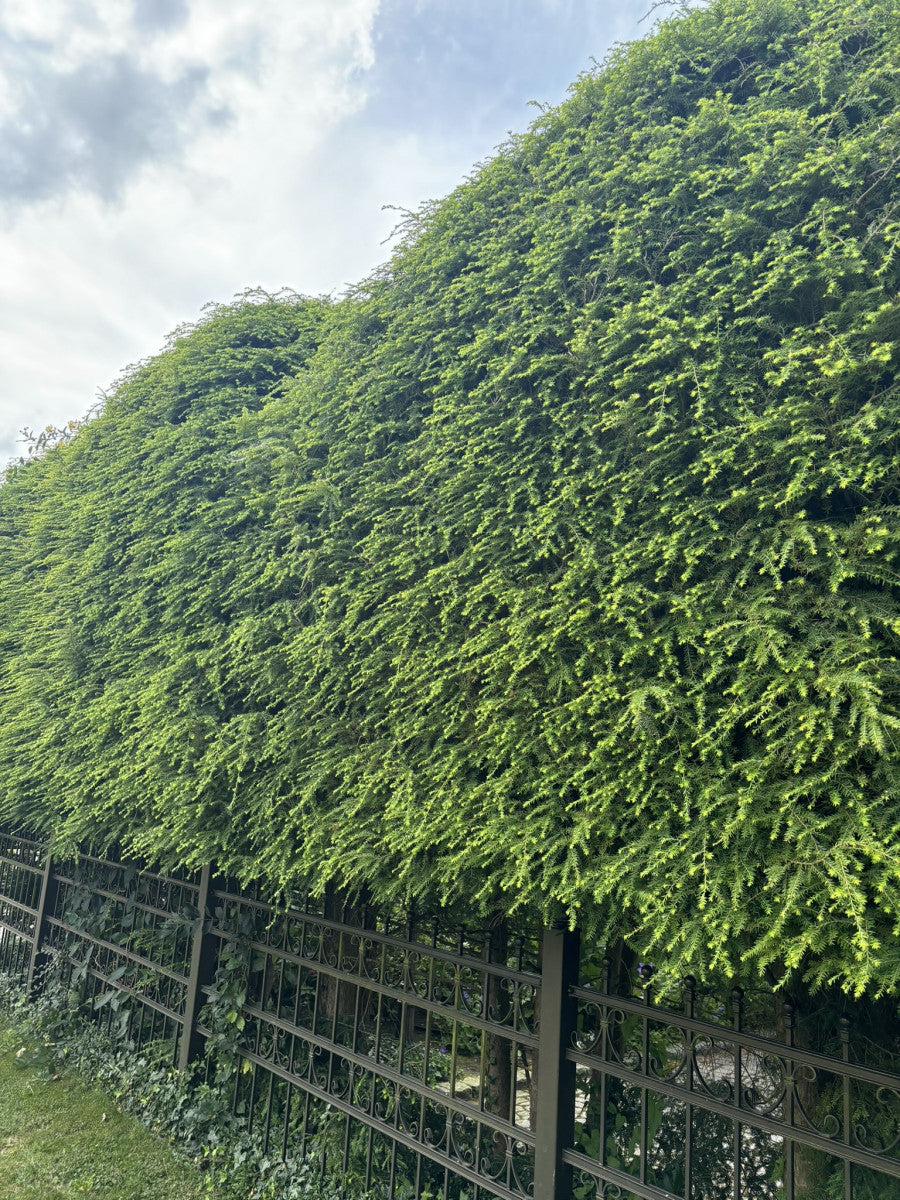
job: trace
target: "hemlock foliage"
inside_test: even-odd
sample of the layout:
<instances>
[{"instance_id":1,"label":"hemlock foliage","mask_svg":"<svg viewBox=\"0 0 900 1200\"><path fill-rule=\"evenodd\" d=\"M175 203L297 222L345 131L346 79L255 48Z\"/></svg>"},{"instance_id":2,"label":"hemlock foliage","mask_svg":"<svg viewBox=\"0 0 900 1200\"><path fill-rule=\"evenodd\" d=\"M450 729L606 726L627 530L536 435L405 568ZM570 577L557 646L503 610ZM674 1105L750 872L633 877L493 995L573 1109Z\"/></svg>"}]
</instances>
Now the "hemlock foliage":
<instances>
[{"instance_id":1,"label":"hemlock foliage","mask_svg":"<svg viewBox=\"0 0 900 1200\"><path fill-rule=\"evenodd\" d=\"M900 728L898 522L900 285L900 17L894 0L717 0L672 19L574 84L568 101L507 144L449 197L412 217L392 261L340 303L255 296L214 311L132 374L72 441L10 471L0 494L0 794L3 814L74 842L112 843L165 862L206 862L287 888L297 879L501 906L558 909L679 969L775 966L861 991L900 985Z\"/></svg>"}]
</instances>

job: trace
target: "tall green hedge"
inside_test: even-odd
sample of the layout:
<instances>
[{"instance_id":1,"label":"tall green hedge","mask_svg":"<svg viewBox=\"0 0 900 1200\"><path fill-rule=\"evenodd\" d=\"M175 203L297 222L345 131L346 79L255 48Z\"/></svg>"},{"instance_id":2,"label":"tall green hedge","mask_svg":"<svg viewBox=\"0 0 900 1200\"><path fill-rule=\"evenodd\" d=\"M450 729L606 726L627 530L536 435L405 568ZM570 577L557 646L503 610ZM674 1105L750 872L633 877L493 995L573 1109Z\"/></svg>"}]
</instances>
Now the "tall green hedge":
<instances>
[{"instance_id":1,"label":"tall green hedge","mask_svg":"<svg viewBox=\"0 0 900 1200\"><path fill-rule=\"evenodd\" d=\"M900 987L900 577L898 348L900 344L900 20L895 0L719 0L681 13L574 84L569 99L507 145L450 196L413 217L391 262L339 304L288 299L220 309L129 378L73 442L13 471L0 492L3 552L0 592L0 793L3 813L69 838L114 841L157 858L220 865L277 885L334 879L385 897L399 893L559 912L682 969L774 965L861 991Z\"/></svg>"}]
</instances>

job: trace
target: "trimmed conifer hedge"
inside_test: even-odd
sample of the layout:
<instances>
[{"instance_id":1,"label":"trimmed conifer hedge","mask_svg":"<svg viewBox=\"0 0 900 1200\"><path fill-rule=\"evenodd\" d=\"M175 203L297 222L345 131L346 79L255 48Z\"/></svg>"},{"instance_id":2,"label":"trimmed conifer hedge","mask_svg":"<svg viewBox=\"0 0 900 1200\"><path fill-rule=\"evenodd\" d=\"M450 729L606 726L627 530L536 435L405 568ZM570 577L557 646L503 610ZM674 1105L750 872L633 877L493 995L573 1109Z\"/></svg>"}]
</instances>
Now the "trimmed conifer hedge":
<instances>
[{"instance_id":1,"label":"trimmed conifer hedge","mask_svg":"<svg viewBox=\"0 0 900 1200\"><path fill-rule=\"evenodd\" d=\"M0 492L0 812L72 842L113 843L171 864L207 862L278 886L335 880L382 898L399 894L565 913L681 970L775 965L860 991L900 985L900 669L900 471L900 191L900 20L893 0L716 0L681 13L576 82L567 101L507 144L449 197L417 214L388 265L338 304L286 297L219 308L130 375L72 442L11 470Z\"/></svg>"}]
</instances>

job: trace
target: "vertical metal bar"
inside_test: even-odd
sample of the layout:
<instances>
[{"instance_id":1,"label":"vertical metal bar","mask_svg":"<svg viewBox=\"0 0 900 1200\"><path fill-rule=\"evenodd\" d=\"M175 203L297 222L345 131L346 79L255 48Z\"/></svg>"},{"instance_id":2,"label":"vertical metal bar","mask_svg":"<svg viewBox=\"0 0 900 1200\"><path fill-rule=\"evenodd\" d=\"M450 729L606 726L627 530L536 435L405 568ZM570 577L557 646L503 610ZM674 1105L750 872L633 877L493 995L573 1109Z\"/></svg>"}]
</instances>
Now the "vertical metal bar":
<instances>
[{"instance_id":1,"label":"vertical metal bar","mask_svg":"<svg viewBox=\"0 0 900 1200\"><path fill-rule=\"evenodd\" d=\"M385 998L382 993L376 993L376 1023L373 1053L376 1066L382 1062L382 1029L383 1009ZM373 1086L372 1105L374 1109L375 1098L375 1090ZM384 964L384 948L382 954L382 968Z\"/></svg>"},{"instance_id":2,"label":"vertical metal bar","mask_svg":"<svg viewBox=\"0 0 900 1200\"><path fill-rule=\"evenodd\" d=\"M484 1112L487 1095L487 1084L489 1069L489 1047L487 1030L482 1029L480 1036L480 1050L478 1106L480 1112ZM489 1018L491 1006L490 995L490 978L487 970L479 973L481 993L481 1012L484 1018ZM457 930L456 955L461 958L465 952L465 941L463 929L461 925ZM456 1076L456 1035L457 1025L454 1019L453 1028L452 1067L454 1081ZM455 1096L455 1087L451 1087L451 1096ZM437 925L435 931L435 944L437 941Z\"/></svg>"},{"instance_id":3,"label":"vertical metal bar","mask_svg":"<svg viewBox=\"0 0 900 1200\"><path fill-rule=\"evenodd\" d=\"M322 974L320 970L316 969L313 973L315 977L313 993L313 1005L310 1028L314 1035L319 1034L319 1005L322 983Z\"/></svg>"},{"instance_id":4,"label":"vertical metal bar","mask_svg":"<svg viewBox=\"0 0 900 1200\"><path fill-rule=\"evenodd\" d=\"M480 1035L479 1089L478 1096L478 1108L481 1113L485 1112L486 1084L489 1069L488 1036L486 1030L482 1029ZM453 1038L451 1054L451 1060L452 1080L456 1080L456 1067L457 1043L456 1039L457 1023L454 1019L453 1024ZM451 1096L455 1096L455 1081L451 1086Z\"/></svg>"},{"instance_id":5,"label":"vertical metal bar","mask_svg":"<svg viewBox=\"0 0 900 1200\"><path fill-rule=\"evenodd\" d=\"M518 1042L511 1038L509 1042L510 1070L510 1086L507 1118L510 1124L516 1124L517 1075L518 1071ZM517 997L512 1003L518 1003ZM515 1032L515 1025L513 1024L513 1032ZM515 1016L513 1016L513 1022L515 1021ZM515 988L518 989L518 983Z\"/></svg>"},{"instance_id":6,"label":"vertical metal bar","mask_svg":"<svg viewBox=\"0 0 900 1200\"><path fill-rule=\"evenodd\" d=\"M290 1119L294 1093L294 1086L288 1081L286 1086L285 1103L282 1125L281 1150L281 1156L282 1160L286 1160L288 1156L288 1145L289 1139Z\"/></svg>"},{"instance_id":7,"label":"vertical metal bar","mask_svg":"<svg viewBox=\"0 0 900 1200\"><path fill-rule=\"evenodd\" d=\"M203 988L213 982L217 955L216 937L210 930L207 912L213 884L212 867L206 864L201 872L196 906L199 912L198 923L192 938L191 957L178 1058L178 1069L184 1072L190 1063L197 1061L203 1053L203 1038L197 1028L197 1015L203 1003Z\"/></svg>"},{"instance_id":8,"label":"vertical metal bar","mask_svg":"<svg viewBox=\"0 0 900 1200\"><path fill-rule=\"evenodd\" d=\"M416 1166L414 1184L413 1195L417 1200L421 1197L422 1191L422 1178L423 1156L417 1153L415 1157ZM420 1129L424 1131L424 1123L420 1125ZM423 1107L424 1105L424 1096L423 1098Z\"/></svg>"},{"instance_id":9,"label":"vertical metal bar","mask_svg":"<svg viewBox=\"0 0 900 1200\"><path fill-rule=\"evenodd\" d=\"M684 1200L691 1200L693 1164L693 1107L688 1101L686 1108L684 1175ZM686 1049L687 1073L687 1088L689 1095L694 1089L694 1036L692 1031L684 1030L688 1042ZM685 1014L691 1021L695 1014L695 979L691 976L686 976L684 983L684 1000Z\"/></svg>"},{"instance_id":10,"label":"vertical metal bar","mask_svg":"<svg viewBox=\"0 0 900 1200\"><path fill-rule=\"evenodd\" d=\"M275 1014L279 1019L282 1015L281 1011L284 985L284 977L286 965L285 959L281 958L278 961L278 984L275 1003Z\"/></svg>"},{"instance_id":11,"label":"vertical metal bar","mask_svg":"<svg viewBox=\"0 0 900 1200\"><path fill-rule=\"evenodd\" d=\"M423 1136L426 1128L427 1113L426 1090L431 1086L430 1077L431 1039L432 1012L428 1009L426 1015L425 1035L423 1053L423 1091L420 1099L419 1126ZM417 1161L416 1194L420 1191L421 1155ZM431 992L430 983L433 958L429 962L429 988L427 993L430 999Z\"/></svg>"},{"instance_id":12,"label":"vertical metal bar","mask_svg":"<svg viewBox=\"0 0 900 1200\"><path fill-rule=\"evenodd\" d=\"M231 1112L233 1116L237 1116L238 1112L242 1076L242 1072L239 1070L234 1072L231 1105Z\"/></svg>"},{"instance_id":13,"label":"vertical metal bar","mask_svg":"<svg viewBox=\"0 0 900 1200\"><path fill-rule=\"evenodd\" d=\"M850 1081L849 1077L845 1074L842 1079L843 1099L843 1139L845 1146L850 1146L851 1142L852 1123ZM843 1015L840 1019L840 1031L842 1051L842 1059L845 1064L849 1063L850 1049L850 1020ZM850 1161L844 1160L844 1200L852 1200L853 1186L853 1165Z\"/></svg>"},{"instance_id":14,"label":"vertical metal bar","mask_svg":"<svg viewBox=\"0 0 900 1200\"><path fill-rule=\"evenodd\" d=\"M359 982L347 986L353 986L354 1000L353 1022L350 1043L352 1051L356 1053L358 1049L358 1045L362 1022L361 1001L362 988Z\"/></svg>"},{"instance_id":15,"label":"vertical metal bar","mask_svg":"<svg viewBox=\"0 0 900 1200\"><path fill-rule=\"evenodd\" d=\"M566 1054L576 1027L577 1009L570 989L577 983L579 962L579 937L561 921L543 930L542 945L540 1044L534 1195L542 1200L567 1200L571 1195L571 1173L562 1161L562 1150L573 1146L576 1077L574 1063L569 1061Z\"/></svg>"},{"instance_id":16,"label":"vertical metal bar","mask_svg":"<svg viewBox=\"0 0 900 1200\"><path fill-rule=\"evenodd\" d=\"M641 1183L646 1183L647 1162L649 1153L648 1138L648 1089L646 1085L641 1088L640 1130L639 1137L639 1178ZM641 1073L645 1080L649 1079L650 1071L649 1016L646 1010L642 1020ZM650 979L652 971L648 964L640 964L639 972L642 982L642 1002L647 1010L650 1004Z\"/></svg>"},{"instance_id":17,"label":"vertical metal bar","mask_svg":"<svg viewBox=\"0 0 900 1200\"><path fill-rule=\"evenodd\" d=\"M253 1132L254 1126L254 1112L256 1101L258 1076L260 1069L256 1063L252 1063L250 1086L250 1094L247 1113L247 1127L249 1132Z\"/></svg>"},{"instance_id":18,"label":"vertical metal bar","mask_svg":"<svg viewBox=\"0 0 900 1200\"><path fill-rule=\"evenodd\" d=\"M611 981L611 964L608 957L604 957L602 967L602 988L605 1002L603 1008L603 1022L601 1026L601 1058L604 1064L612 1058L610 1042L609 1005ZM599 1161L602 1166L606 1166L606 1138L608 1095L608 1073L605 1066L601 1069L600 1086L600 1103L599 1114L600 1136Z\"/></svg>"},{"instance_id":19,"label":"vertical metal bar","mask_svg":"<svg viewBox=\"0 0 900 1200\"><path fill-rule=\"evenodd\" d=\"M454 1015L451 1021L450 1068L449 1093L452 1099L456 1094L456 1086L458 1070L458 1033L459 1023ZM485 1055L485 1046L486 1034L482 1031L480 1041L479 1088L478 1096L479 1102L479 1110L483 1112L484 1094L484 1083L486 1070Z\"/></svg>"},{"instance_id":20,"label":"vertical metal bar","mask_svg":"<svg viewBox=\"0 0 900 1200\"><path fill-rule=\"evenodd\" d=\"M787 1056L786 1061L785 1098L785 1108L784 1117L789 1130L784 1139L785 1153L785 1163L784 1182L785 1200L794 1200L794 1143L791 1134L795 1121L794 1073L797 1065ZM790 998L786 997L783 1002L783 1015L785 1031L785 1040L788 1048L794 1048L794 1005Z\"/></svg>"},{"instance_id":21,"label":"vertical metal bar","mask_svg":"<svg viewBox=\"0 0 900 1200\"><path fill-rule=\"evenodd\" d=\"M58 885L54 874L52 854L48 845L41 883L34 928L34 938L29 959L26 980L26 992L33 995L42 987L41 970L46 961L46 955L41 949L46 939L48 928L48 917L54 910Z\"/></svg>"},{"instance_id":22,"label":"vertical metal bar","mask_svg":"<svg viewBox=\"0 0 900 1200\"><path fill-rule=\"evenodd\" d=\"M371 1126L368 1127L365 1160L364 1190L368 1194L371 1185L373 1161L374 1133L374 1128Z\"/></svg>"},{"instance_id":23,"label":"vertical metal bar","mask_svg":"<svg viewBox=\"0 0 900 1200\"><path fill-rule=\"evenodd\" d=\"M389 1178L387 1196L393 1198L395 1194L396 1172L396 1164L398 1145L397 1141L391 1139Z\"/></svg>"},{"instance_id":24,"label":"vertical metal bar","mask_svg":"<svg viewBox=\"0 0 900 1200\"><path fill-rule=\"evenodd\" d=\"M303 1093L303 1113L301 1129L300 1148L301 1154L306 1155L307 1151L309 1136L309 1112L311 1100L311 1094L305 1090Z\"/></svg>"},{"instance_id":25,"label":"vertical metal bar","mask_svg":"<svg viewBox=\"0 0 900 1200\"><path fill-rule=\"evenodd\" d=\"M405 1060L407 1052L408 1007L405 997L401 1002L400 1020L398 1034L398 1047L397 1070L402 1074L407 1072Z\"/></svg>"},{"instance_id":26,"label":"vertical metal bar","mask_svg":"<svg viewBox=\"0 0 900 1200\"><path fill-rule=\"evenodd\" d=\"M739 1119L734 1124L733 1159L733 1200L741 1200L742 1188L741 1154L742 1134L742 1126ZM742 1048L740 1042L736 1040L734 1046L734 1063L735 1077L734 1086L735 1104L739 1115L742 1105L743 1084L742 1071ZM737 986L732 989L733 1009L733 1026L738 1035L742 1030L743 1002L743 990Z\"/></svg>"},{"instance_id":27,"label":"vertical metal bar","mask_svg":"<svg viewBox=\"0 0 900 1200\"><path fill-rule=\"evenodd\" d=\"M349 1170L350 1154L351 1127L352 1122L349 1114L344 1114L344 1135L342 1155L342 1174L346 1178ZM351 1070L351 1085L352 1083L352 1068Z\"/></svg>"},{"instance_id":28,"label":"vertical metal bar","mask_svg":"<svg viewBox=\"0 0 900 1200\"><path fill-rule=\"evenodd\" d=\"M329 1040L333 1048L337 1045L338 1037L338 1028L343 984L341 975L337 973L329 983L329 988L332 1007L330 1035ZM338 1057L333 1049L328 1055L327 1074L327 1084L329 1093L334 1085L334 1074ZM343 970L344 938L344 930L340 930L338 934L338 941L336 957L336 966L339 972ZM342 909L339 917L344 914Z\"/></svg>"},{"instance_id":29,"label":"vertical metal bar","mask_svg":"<svg viewBox=\"0 0 900 1200\"><path fill-rule=\"evenodd\" d=\"M263 1152L267 1154L270 1142L271 1125L273 1110L273 1097L275 1082L275 1076L272 1071L267 1072L269 1077L266 1100L265 1113L265 1124L264 1131Z\"/></svg>"}]
</instances>

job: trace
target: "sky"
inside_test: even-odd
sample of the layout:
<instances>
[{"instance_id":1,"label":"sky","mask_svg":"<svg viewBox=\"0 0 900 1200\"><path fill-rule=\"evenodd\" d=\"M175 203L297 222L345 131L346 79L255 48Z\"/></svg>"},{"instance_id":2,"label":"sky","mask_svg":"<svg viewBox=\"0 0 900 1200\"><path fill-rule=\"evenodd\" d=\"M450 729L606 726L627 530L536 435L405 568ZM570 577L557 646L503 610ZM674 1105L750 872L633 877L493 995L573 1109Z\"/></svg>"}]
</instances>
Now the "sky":
<instances>
[{"instance_id":1,"label":"sky","mask_svg":"<svg viewBox=\"0 0 900 1200\"><path fill-rule=\"evenodd\" d=\"M62 425L91 411L127 365L158 352L170 330L198 318L206 302L225 303L248 288L338 295L386 259L399 213L446 194L513 131L523 131L538 113L528 103L557 104L577 75L603 59L613 44L645 35L652 0L0 0L0 467L24 450L20 431Z\"/></svg>"}]
</instances>

